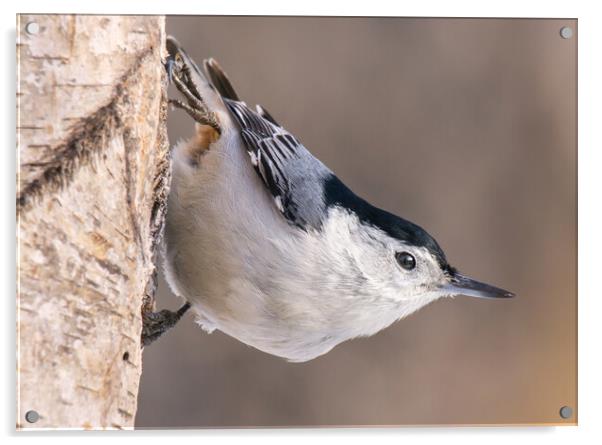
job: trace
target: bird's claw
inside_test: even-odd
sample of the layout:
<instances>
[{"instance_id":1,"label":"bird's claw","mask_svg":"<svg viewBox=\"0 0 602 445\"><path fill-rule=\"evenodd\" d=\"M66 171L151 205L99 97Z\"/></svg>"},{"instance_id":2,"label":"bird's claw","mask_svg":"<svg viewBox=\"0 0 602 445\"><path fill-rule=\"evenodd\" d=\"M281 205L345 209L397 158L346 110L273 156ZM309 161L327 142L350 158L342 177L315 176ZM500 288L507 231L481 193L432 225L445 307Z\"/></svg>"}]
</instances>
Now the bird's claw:
<instances>
[{"instance_id":1,"label":"bird's claw","mask_svg":"<svg viewBox=\"0 0 602 445\"><path fill-rule=\"evenodd\" d=\"M167 59L164 65L168 78L168 82L171 83L173 79L173 73L175 62L174 58L170 55Z\"/></svg>"},{"instance_id":2,"label":"bird's claw","mask_svg":"<svg viewBox=\"0 0 602 445\"><path fill-rule=\"evenodd\" d=\"M186 103L182 101L170 98L169 103L176 107L184 110L197 122L202 125L207 125L213 128L219 134L221 134L221 127L214 112L210 111L198 90L192 78L190 67L177 52L174 56L170 55L167 60L165 67L169 79L186 99Z\"/></svg>"},{"instance_id":3,"label":"bird's claw","mask_svg":"<svg viewBox=\"0 0 602 445\"><path fill-rule=\"evenodd\" d=\"M159 338L166 332L176 325L176 324L188 310L192 306L188 302L175 312L167 310L162 310L158 312L147 312L142 314L143 320L143 325L141 337L142 345L147 346L149 345Z\"/></svg>"}]
</instances>

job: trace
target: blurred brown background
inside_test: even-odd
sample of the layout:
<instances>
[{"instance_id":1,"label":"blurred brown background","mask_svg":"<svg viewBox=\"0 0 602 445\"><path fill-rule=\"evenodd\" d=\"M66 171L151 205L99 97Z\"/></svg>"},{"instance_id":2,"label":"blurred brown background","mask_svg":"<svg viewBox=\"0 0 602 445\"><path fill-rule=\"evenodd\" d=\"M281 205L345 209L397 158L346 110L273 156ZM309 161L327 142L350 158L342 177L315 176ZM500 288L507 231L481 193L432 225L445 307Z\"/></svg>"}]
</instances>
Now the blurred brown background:
<instances>
[{"instance_id":1,"label":"blurred brown background","mask_svg":"<svg viewBox=\"0 0 602 445\"><path fill-rule=\"evenodd\" d=\"M218 332L207 336L188 315L171 333L144 351L144 367L137 419L137 427L174 427L327 425L569 423L576 422L576 71L576 20L227 17L169 17L167 26L197 62L212 55L225 67L242 97L249 103L261 103L356 192L377 205L418 223L438 239L452 264L473 277L517 292L517 299L496 301L457 297L432 304L373 337L346 342L324 356L304 364L292 364L253 349ZM172 143L192 133L192 121L179 110L170 115L169 132ZM163 282L158 305L173 308L179 304ZM573 418L563 421L557 412L563 404L575 408ZM572 26L575 36L567 41L559 36L561 26Z\"/></svg>"}]
</instances>

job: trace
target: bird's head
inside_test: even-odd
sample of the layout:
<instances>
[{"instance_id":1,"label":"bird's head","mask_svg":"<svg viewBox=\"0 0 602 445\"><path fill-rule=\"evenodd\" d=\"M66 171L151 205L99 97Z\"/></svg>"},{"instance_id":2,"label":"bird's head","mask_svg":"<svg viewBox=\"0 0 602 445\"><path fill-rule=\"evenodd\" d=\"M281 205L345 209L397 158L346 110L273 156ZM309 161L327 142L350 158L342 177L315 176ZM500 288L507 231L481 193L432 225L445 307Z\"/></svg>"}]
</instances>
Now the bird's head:
<instances>
[{"instance_id":1,"label":"bird's head","mask_svg":"<svg viewBox=\"0 0 602 445\"><path fill-rule=\"evenodd\" d=\"M345 248L354 271L366 292L374 298L375 304L393 305L400 308L400 316L404 316L441 297L461 295L484 298L505 298L514 297L513 293L473 279L466 276L450 265L443 250L434 238L418 225L371 205L353 194L340 183L329 185L337 189L327 189L331 214L340 221L336 224L348 238Z\"/></svg>"}]
</instances>

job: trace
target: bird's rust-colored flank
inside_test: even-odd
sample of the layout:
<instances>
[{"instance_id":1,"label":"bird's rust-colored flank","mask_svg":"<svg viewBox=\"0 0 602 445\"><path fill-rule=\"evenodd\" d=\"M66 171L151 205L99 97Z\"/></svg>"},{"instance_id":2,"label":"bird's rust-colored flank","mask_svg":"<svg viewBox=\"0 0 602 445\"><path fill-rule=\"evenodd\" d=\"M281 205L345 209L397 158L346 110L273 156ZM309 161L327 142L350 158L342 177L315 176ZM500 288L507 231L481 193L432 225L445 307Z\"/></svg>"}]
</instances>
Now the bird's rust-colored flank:
<instances>
[{"instance_id":1,"label":"bird's rust-colored flank","mask_svg":"<svg viewBox=\"0 0 602 445\"><path fill-rule=\"evenodd\" d=\"M214 128L208 125L195 124L195 134L192 143L188 144L187 149L187 154L190 160L194 165L198 164L200 159L205 152L209 150L210 145L219 139L220 135Z\"/></svg>"}]
</instances>

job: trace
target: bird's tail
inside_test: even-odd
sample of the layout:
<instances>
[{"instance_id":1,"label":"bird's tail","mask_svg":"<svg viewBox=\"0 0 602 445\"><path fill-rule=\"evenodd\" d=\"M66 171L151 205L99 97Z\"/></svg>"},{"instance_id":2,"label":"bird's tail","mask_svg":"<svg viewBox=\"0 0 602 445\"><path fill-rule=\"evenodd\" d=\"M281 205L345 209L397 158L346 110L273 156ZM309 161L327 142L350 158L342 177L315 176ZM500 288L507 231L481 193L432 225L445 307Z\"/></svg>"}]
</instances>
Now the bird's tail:
<instances>
[{"instance_id":1,"label":"bird's tail","mask_svg":"<svg viewBox=\"0 0 602 445\"><path fill-rule=\"evenodd\" d=\"M204 61L204 66L212 84L222 97L231 100L240 101L240 99L233 87L227 75L215 59L210 58L205 60Z\"/></svg>"},{"instance_id":2,"label":"bird's tail","mask_svg":"<svg viewBox=\"0 0 602 445\"><path fill-rule=\"evenodd\" d=\"M227 75L216 60L212 58L204 60L204 66L212 84L222 98L230 100L242 102L232 85L232 84ZM256 112L262 117L275 125L280 126L264 107L257 105L256 108Z\"/></svg>"}]
</instances>

